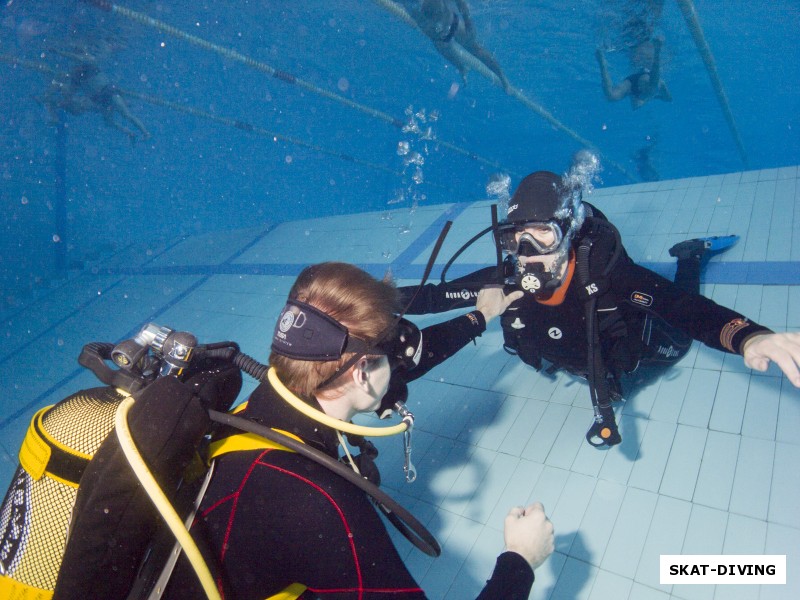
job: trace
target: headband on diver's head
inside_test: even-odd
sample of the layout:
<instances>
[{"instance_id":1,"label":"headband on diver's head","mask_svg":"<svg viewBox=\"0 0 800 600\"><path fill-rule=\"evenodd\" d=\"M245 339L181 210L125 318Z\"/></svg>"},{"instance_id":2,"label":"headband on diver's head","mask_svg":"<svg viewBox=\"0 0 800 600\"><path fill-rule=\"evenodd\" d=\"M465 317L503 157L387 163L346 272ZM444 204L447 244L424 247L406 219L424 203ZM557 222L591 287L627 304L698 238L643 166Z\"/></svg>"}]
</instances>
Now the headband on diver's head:
<instances>
[{"instance_id":1,"label":"headband on diver's head","mask_svg":"<svg viewBox=\"0 0 800 600\"><path fill-rule=\"evenodd\" d=\"M281 355L295 360L316 361L330 361L339 359L346 352L365 352L369 347L367 342L357 337L349 335L348 329L326 313L309 304L300 301L289 299L274 330L272 350Z\"/></svg>"},{"instance_id":2,"label":"headband on diver's head","mask_svg":"<svg viewBox=\"0 0 800 600\"><path fill-rule=\"evenodd\" d=\"M402 366L410 370L418 364L421 356L422 337L418 327L404 318L396 319L371 343L350 334L348 328L326 313L305 302L289 299L281 314L273 335L272 351L291 359L309 361L338 361L344 354L355 353L352 357L337 369L332 375L319 385L317 389L322 389L337 378L363 357L370 355L387 355L393 371Z\"/></svg>"}]
</instances>

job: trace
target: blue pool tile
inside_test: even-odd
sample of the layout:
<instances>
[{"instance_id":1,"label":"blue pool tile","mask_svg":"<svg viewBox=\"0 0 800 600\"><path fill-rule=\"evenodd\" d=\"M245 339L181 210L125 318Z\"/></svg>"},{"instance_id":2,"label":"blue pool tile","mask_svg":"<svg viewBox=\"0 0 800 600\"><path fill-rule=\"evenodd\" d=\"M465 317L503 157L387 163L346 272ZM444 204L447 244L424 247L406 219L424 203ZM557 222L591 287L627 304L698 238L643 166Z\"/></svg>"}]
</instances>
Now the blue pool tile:
<instances>
[{"instance_id":1,"label":"blue pool tile","mask_svg":"<svg viewBox=\"0 0 800 600\"><path fill-rule=\"evenodd\" d=\"M605 458L600 471L599 478L623 484L627 484L640 452L641 445L646 435L647 429L650 422L645 419L624 415L618 421L620 433L623 438L621 444L605 451L595 449L595 453L602 454Z\"/></svg>"},{"instance_id":2,"label":"blue pool tile","mask_svg":"<svg viewBox=\"0 0 800 600\"><path fill-rule=\"evenodd\" d=\"M722 372L721 374L709 425L712 430L738 434L741 430L743 416L745 410L750 378L750 374Z\"/></svg>"},{"instance_id":3,"label":"blue pool tile","mask_svg":"<svg viewBox=\"0 0 800 600\"><path fill-rule=\"evenodd\" d=\"M762 293L762 297L760 313L757 317L753 314L753 318L758 320L759 323L777 331L784 331L787 326L787 318L789 299L789 286L764 286ZM786 247L785 241L782 247ZM786 259L789 258L787 253Z\"/></svg>"},{"instance_id":4,"label":"blue pool tile","mask_svg":"<svg viewBox=\"0 0 800 600\"><path fill-rule=\"evenodd\" d=\"M684 401L692 374L691 368L673 367L666 372L662 379L650 416L652 420L676 423Z\"/></svg>"},{"instance_id":5,"label":"blue pool tile","mask_svg":"<svg viewBox=\"0 0 800 600\"><path fill-rule=\"evenodd\" d=\"M570 407L568 416L564 423L547 456L546 464L563 469L570 469L580 449L585 445L585 433L593 421L593 413L589 408L577 407Z\"/></svg>"},{"instance_id":6,"label":"blue pool tile","mask_svg":"<svg viewBox=\"0 0 800 600\"><path fill-rule=\"evenodd\" d=\"M492 502L492 490L484 485L484 480L492 468L496 456L494 452L479 448L475 448L470 454L468 460L459 471L447 493L446 497L439 502L441 507L457 515L464 515L467 510L473 511L480 506L480 500L484 493L488 495L486 502ZM473 505L473 498L479 493L478 502Z\"/></svg>"},{"instance_id":7,"label":"blue pool tile","mask_svg":"<svg viewBox=\"0 0 800 600\"><path fill-rule=\"evenodd\" d=\"M513 425L518 421L520 413L527 401L526 399L513 396L506 396L502 401L494 415L493 419L485 423L480 430L476 430L475 435L470 436L475 444L480 447L492 450L497 450L500 446Z\"/></svg>"},{"instance_id":8,"label":"blue pool tile","mask_svg":"<svg viewBox=\"0 0 800 600\"><path fill-rule=\"evenodd\" d=\"M419 582L425 591L427 596L432 600L437 598L442 599L446 596L459 572L466 557L470 552L476 541L483 530L482 526L468 519L458 517L446 541L446 545L441 556L437 558L433 566Z\"/></svg>"},{"instance_id":9,"label":"blue pool tile","mask_svg":"<svg viewBox=\"0 0 800 600\"><path fill-rule=\"evenodd\" d=\"M532 434L537 427L545 412L549 405L545 402L537 401L539 400L528 399L519 414L519 417L511 427L500 445L499 451L504 452L519 457L531 438Z\"/></svg>"},{"instance_id":10,"label":"blue pool tile","mask_svg":"<svg viewBox=\"0 0 800 600\"><path fill-rule=\"evenodd\" d=\"M521 454L523 458L540 462L544 462L549 453L571 410L569 406L549 403L547 406L540 420Z\"/></svg>"},{"instance_id":11,"label":"blue pool tile","mask_svg":"<svg viewBox=\"0 0 800 600\"><path fill-rule=\"evenodd\" d=\"M786 555L787 577L785 585L765 585L761 587L760 600L796 600L800 595L800 572L797 567L800 563L800 546L797 542L800 535L800 529L774 524L769 524L767 528L766 544L764 550L764 554Z\"/></svg>"},{"instance_id":12,"label":"blue pool tile","mask_svg":"<svg viewBox=\"0 0 800 600\"><path fill-rule=\"evenodd\" d=\"M588 444L585 440L585 431L580 437L580 445L571 466L569 467L572 472L588 475L594 477L598 477L601 470L606 459L611 453L606 450L600 450ZM624 439L625 434L623 430L625 423L630 417L622 416L618 416L618 423ZM592 418L584 424L586 431L594 422Z\"/></svg>"},{"instance_id":13,"label":"blue pool tile","mask_svg":"<svg viewBox=\"0 0 800 600\"><path fill-rule=\"evenodd\" d=\"M601 569L630 579L634 578L650 526L658 498L657 494L629 487L626 493L600 565Z\"/></svg>"},{"instance_id":14,"label":"blue pool tile","mask_svg":"<svg viewBox=\"0 0 800 600\"><path fill-rule=\"evenodd\" d=\"M578 560L568 556L561 572L557 582L548 600L587 600L589 597L599 569L598 568L583 561Z\"/></svg>"},{"instance_id":15,"label":"blue pool tile","mask_svg":"<svg viewBox=\"0 0 800 600\"><path fill-rule=\"evenodd\" d=\"M691 503L663 496L658 497L655 509L641 554L634 579L643 584L667 592L672 586L659 584L660 554L680 554L684 541L691 511Z\"/></svg>"},{"instance_id":16,"label":"blue pool tile","mask_svg":"<svg viewBox=\"0 0 800 600\"><path fill-rule=\"evenodd\" d=\"M791 286L788 290L787 327L800 327L800 286ZM798 235L795 237L800 238L800 228L798 231ZM797 221L799 228L800 226L800 218ZM800 244L800 239L799 238L798 244Z\"/></svg>"},{"instance_id":17,"label":"blue pool tile","mask_svg":"<svg viewBox=\"0 0 800 600\"><path fill-rule=\"evenodd\" d=\"M496 558L504 550L502 539L495 531L484 528L480 532L476 541L462 563L448 591L444 596L445 600L459 600L463 598L476 598L489 578L496 563Z\"/></svg>"},{"instance_id":18,"label":"blue pool tile","mask_svg":"<svg viewBox=\"0 0 800 600\"><path fill-rule=\"evenodd\" d=\"M722 432L709 431L707 438L693 498L695 503L727 511L730 501L738 459L740 436Z\"/></svg>"},{"instance_id":19,"label":"blue pool tile","mask_svg":"<svg viewBox=\"0 0 800 600\"><path fill-rule=\"evenodd\" d=\"M778 421L776 435L776 440L789 443L797 443L797 432L800 431L800 390L792 385L785 377L781 381L780 402L778 416Z\"/></svg>"},{"instance_id":20,"label":"blue pool tile","mask_svg":"<svg viewBox=\"0 0 800 600\"><path fill-rule=\"evenodd\" d=\"M780 398L781 379L774 377L757 375L753 375L750 382L745 413L742 426L742 435L770 440L775 440Z\"/></svg>"},{"instance_id":21,"label":"blue pool tile","mask_svg":"<svg viewBox=\"0 0 800 600\"><path fill-rule=\"evenodd\" d=\"M685 500L692 500L700 468L707 437L708 430L689 426L679 425L677 429L670 454L659 490L661 494Z\"/></svg>"},{"instance_id":22,"label":"blue pool tile","mask_svg":"<svg viewBox=\"0 0 800 600\"><path fill-rule=\"evenodd\" d=\"M734 514L730 514L722 554L764 554L767 526L764 521ZM716 590L715 599L748 600L759 598L760 586L752 585L719 585Z\"/></svg>"},{"instance_id":23,"label":"blue pool tile","mask_svg":"<svg viewBox=\"0 0 800 600\"><path fill-rule=\"evenodd\" d=\"M677 425L656 421L651 421L648 426L643 438L639 453L628 481L630 487L654 491L659 489L663 475L672 445Z\"/></svg>"},{"instance_id":24,"label":"blue pool tile","mask_svg":"<svg viewBox=\"0 0 800 600\"><path fill-rule=\"evenodd\" d=\"M775 449L775 455L773 471L771 493L769 499L768 521L800 529L800 479L798 475L798 465L800 465L800 446L795 444L777 443Z\"/></svg>"},{"instance_id":25,"label":"blue pool tile","mask_svg":"<svg viewBox=\"0 0 800 600\"><path fill-rule=\"evenodd\" d=\"M669 600L672 596L664 592L648 587L637 582L634 582L630 591L629 600Z\"/></svg>"},{"instance_id":26,"label":"blue pool tile","mask_svg":"<svg viewBox=\"0 0 800 600\"><path fill-rule=\"evenodd\" d=\"M731 512L763 520L767 518L769 497L771 488L775 449L775 442L753 438L742 437L740 447L729 508Z\"/></svg>"},{"instance_id":27,"label":"blue pool tile","mask_svg":"<svg viewBox=\"0 0 800 600\"><path fill-rule=\"evenodd\" d=\"M551 513L561 497L570 474L568 471L545 466L534 487L525 505L540 501L543 505L547 514Z\"/></svg>"},{"instance_id":28,"label":"blue pool tile","mask_svg":"<svg viewBox=\"0 0 800 600\"><path fill-rule=\"evenodd\" d=\"M515 506L526 506L529 502L539 500L533 496L534 490L544 470L543 465L525 460L519 460L513 473L503 485L502 492L486 522L489 526L502 532L504 520L509 510Z\"/></svg>"},{"instance_id":29,"label":"blue pool tile","mask_svg":"<svg viewBox=\"0 0 800 600\"><path fill-rule=\"evenodd\" d=\"M679 423L692 426L706 428L708 425L718 386L720 376L719 372L695 368L692 372L685 399L678 419Z\"/></svg>"},{"instance_id":30,"label":"blue pool tile","mask_svg":"<svg viewBox=\"0 0 800 600\"><path fill-rule=\"evenodd\" d=\"M540 568L536 571L536 578L530 600L549 600L553 590L562 575L567 556L555 551Z\"/></svg>"},{"instance_id":31,"label":"blue pool tile","mask_svg":"<svg viewBox=\"0 0 800 600\"><path fill-rule=\"evenodd\" d=\"M614 573L600 568L595 578L589 600L606 600L609 598L624 598L629 595L633 584L632 580Z\"/></svg>"},{"instance_id":32,"label":"blue pool tile","mask_svg":"<svg viewBox=\"0 0 800 600\"><path fill-rule=\"evenodd\" d=\"M726 512L693 504L691 510L691 514L686 529L686 534L681 551L673 554L694 555L700 555L707 554L718 555L722 553L728 517ZM707 585L675 585L672 590L673 596L686 600L711 600L714 596L715 586Z\"/></svg>"},{"instance_id":33,"label":"blue pool tile","mask_svg":"<svg viewBox=\"0 0 800 600\"><path fill-rule=\"evenodd\" d=\"M568 477L562 493L557 503L550 512L549 516L554 523L558 523L558 534L555 549L568 555L574 539L578 533L588 505L594 492L596 480L588 476L571 473Z\"/></svg>"}]
</instances>

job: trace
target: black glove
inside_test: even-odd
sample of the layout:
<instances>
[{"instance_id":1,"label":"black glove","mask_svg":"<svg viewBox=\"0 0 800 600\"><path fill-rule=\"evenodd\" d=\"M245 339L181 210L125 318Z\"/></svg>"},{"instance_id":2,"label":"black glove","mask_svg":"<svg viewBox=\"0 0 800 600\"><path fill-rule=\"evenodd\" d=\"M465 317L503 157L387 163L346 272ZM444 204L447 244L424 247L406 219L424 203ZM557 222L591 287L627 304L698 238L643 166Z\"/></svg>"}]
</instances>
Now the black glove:
<instances>
[{"instance_id":1,"label":"black glove","mask_svg":"<svg viewBox=\"0 0 800 600\"><path fill-rule=\"evenodd\" d=\"M242 377L240 369L224 358L210 357L201 357L192 362L184 379L186 384L200 400L203 407L207 410L227 411L237 398L242 386Z\"/></svg>"},{"instance_id":2,"label":"black glove","mask_svg":"<svg viewBox=\"0 0 800 600\"><path fill-rule=\"evenodd\" d=\"M618 445L622 440L618 430L613 409L610 405L606 407L596 407L595 421L587 432L586 437L588 443L595 447L608 446Z\"/></svg>"}]
</instances>

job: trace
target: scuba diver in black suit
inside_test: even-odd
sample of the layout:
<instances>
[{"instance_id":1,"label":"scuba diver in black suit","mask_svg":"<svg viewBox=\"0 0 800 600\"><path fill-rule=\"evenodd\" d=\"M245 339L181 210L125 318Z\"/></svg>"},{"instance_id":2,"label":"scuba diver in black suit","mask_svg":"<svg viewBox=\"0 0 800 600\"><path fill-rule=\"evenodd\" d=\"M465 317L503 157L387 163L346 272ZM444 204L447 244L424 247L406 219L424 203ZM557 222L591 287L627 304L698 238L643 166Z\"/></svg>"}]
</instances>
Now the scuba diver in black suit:
<instances>
[{"instance_id":1,"label":"scuba diver in black suit","mask_svg":"<svg viewBox=\"0 0 800 600\"><path fill-rule=\"evenodd\" d=\"M572 183L573 179L542 170L524 177L510 200L506 219L498 224L494 234L507 257L501 266L506 285L483 289L513 302L501 317L505 349L536 369L546 368L551 373L561 368L588 380L595 418L586 439L595 446L619 444L620 440L611 401L623 397L622 379L644 365L672 365L688 352L693 339L720 351L742 355L747 366L764 372L773 360L796 387L800 387L800 333L776 333L699 294L701 268L712 255L733 245L738 236L728 236L686 240L668 250L678 263L674 282L636 264L627 254L615 228L598 209L581 200L581 189ZM410 305L408 314L436 313L472 304L476 289L497 279L498 267L490 267L450 282L426 285ZM408 298L414 290L401 288ZM464 294L452 293L464 287Z\"/></svg>"},{"instance_id":2,"label":"scuba diver in black suit","mask_svg":"<svg viewBox=\"0 0 800 600\"><path fill-rule=\"evenodd\" d=\"M407 570L370 499L338 475L294 452L268 445L252 445L252 440L232 432L218 434L212 448L216 469L191 531L204 542L223 572L219 576L236 598L334 598L338 599L425 598L425 594ZM389 397L396 398L399 384L419 376L443 360L453 348L465 345L483 330L484 319L500 313L475 315L478 311L423 330L421 338L413 325L394 316L398 308L396 288L346 263L324 263L306 268L296 280L274 332L269 378L253 392L240 416L279 430L337 460L349 422L357 414L381 410ZM533 581L533 572L553 550L552 527L539 503L510 510L505 523L506 551L499 556L494 573L479 598L528 599ZM180 560L163 598L199 598L203 594L186 561ZM364 445L359 456L346 458L364 477L379 482L379 473ZM444 326L451 335L440 335Z\"/></svg>"}]
</instances>

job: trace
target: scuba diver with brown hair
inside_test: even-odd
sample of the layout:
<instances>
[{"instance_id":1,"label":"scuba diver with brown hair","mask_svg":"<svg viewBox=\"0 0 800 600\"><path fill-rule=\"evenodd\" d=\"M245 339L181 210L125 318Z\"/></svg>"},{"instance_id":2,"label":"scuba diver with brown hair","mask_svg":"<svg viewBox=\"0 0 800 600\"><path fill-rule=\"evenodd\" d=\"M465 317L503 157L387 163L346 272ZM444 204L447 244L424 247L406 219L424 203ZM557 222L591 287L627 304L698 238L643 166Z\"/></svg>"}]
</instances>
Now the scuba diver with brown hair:
<instances>
[{"instance_id":1,"label":"scuba diver with brown hair","mask_svg":"<svg viewBox=\"0 0 800 600\"><path fill-rule=\"evenodd\" d=\"M469 68L459 53L453 46L453 42L457 43L495 74L505 91L509 93L510 85L499 64L490 52L478 43L476 31L470 15L470 10L466 0L419 0L418 5L409 12L423 33L430 38L439 53L457 68L465 83Z\"/></svg>"},{"instance_id":2,"label":"scuba diver with brown hair","mask_svg":"<svg viewBox=\"0 0 800 600\"><path fill-rule=\"evenodd\" d=\"M211 450L219 447L214 474L191 530L220 566L219 578L236 598L384 598L423 599L425 594L405 567L369 497L336 474L287 449L254 445L229 431L218 434ZM294 284L274 332L269 377L252 394L239 416L279 430L338 461L344 433L355 415L376 411L396 398L398 386L445 359L440 340L445 339L450 349L465 345L482 329L474 312L458 318L450 336L442 336L435 325L420 332L413 325L396 317L399 306L395 287L345 263L324 263L305 268ZM506 550L499 556L493 575L478 598L528 599L535 570L553 551L553 533L541 504L511 509L504 524ZM201 597L201 592L186 560L180 560L163 597L169 600ZM342 459L370 480L380 481L370 451L363 446L359 455ZM479 319L499 314L503 302Z\"/></svg>"},{"instance_id":3,"label":"scuba diver with brown hair","mask_svg":"<svg viewBox=\"0 0 800 600\"><path fill-rule=\"evenodd\" d=\"M405 407L408 391L406 383L422 375L475 338L508 306L504 298L484 294L476 301L476 311L421 330L401 316L396 287L348 264L331 262L305 267L295 282L273 332L269 367L241 354L233 341L200 346L191 334L148 325L136 338L115 345L91 345L96 359L85 363L105 382L116 386L124 365L145 365L133 374L159 374L146 381L134 376L135 397L123 399L115 414L116 434L108 436L85 468L72 512L69 537L52 599L147 597L152 589L167 598L240 598L423 599L426 595L411 576L387 532L380 513L421 550L434 557L442 551L432 534L380 489L375 447L364 436L402 434L405 453L404 471L409 482L415 472L410 459L413 416ZM553 551L553 528L540 503L512 508L505 518L505 546L479 599L528 599L536 570ZM231 386L230 375L239 375L240 368L261 382L245 403L227 412L240 387ZM388 412L398 412L403 422L385 427L369 427L351 422L356 415L375 412L382 418ZM192 374L196 357L221 361ZM101 359L110 356L119 370L109 369Z\"/></svg>"},{"instance_id":4,"label":"scuba diver with brown hair","mask_svg":"<svg viewBox=\"0 0 800 600\"><path fill-rule=\"evenodd\" d=\"M502 265L490 267L452 281L426 285L410 305L408 314L436 313L471 305L476 296L471 291L496 280L499 268L507 286L494 285L490 292L514 301L501 317L505 349L536 369L553 373L561 368L588 381L595 419L585 438L594 446L616 445L621 441L611 401L624 397L623 384L640 385L642 375L652 376L683 358L695 339L716 350L741 355L747 367L763 372L774 361L796 387L800 387L800 333L777 333L699 294L702 268L712 256L734 245L739 236L722 236L687 240L670 247L669 254L678 260L674 282L636 264L627 254L616 229L597 208L582 200L582 189L572 174L581 169L579 160L566 177L542 170L525 176L510 199L506 218L494 228L497 242L507 256ZM401 288L407 298L416 290ZM452 293L463 288L467 293ZM598 159L584 154L586 160Z\"/></svg>"}]
</instances>

